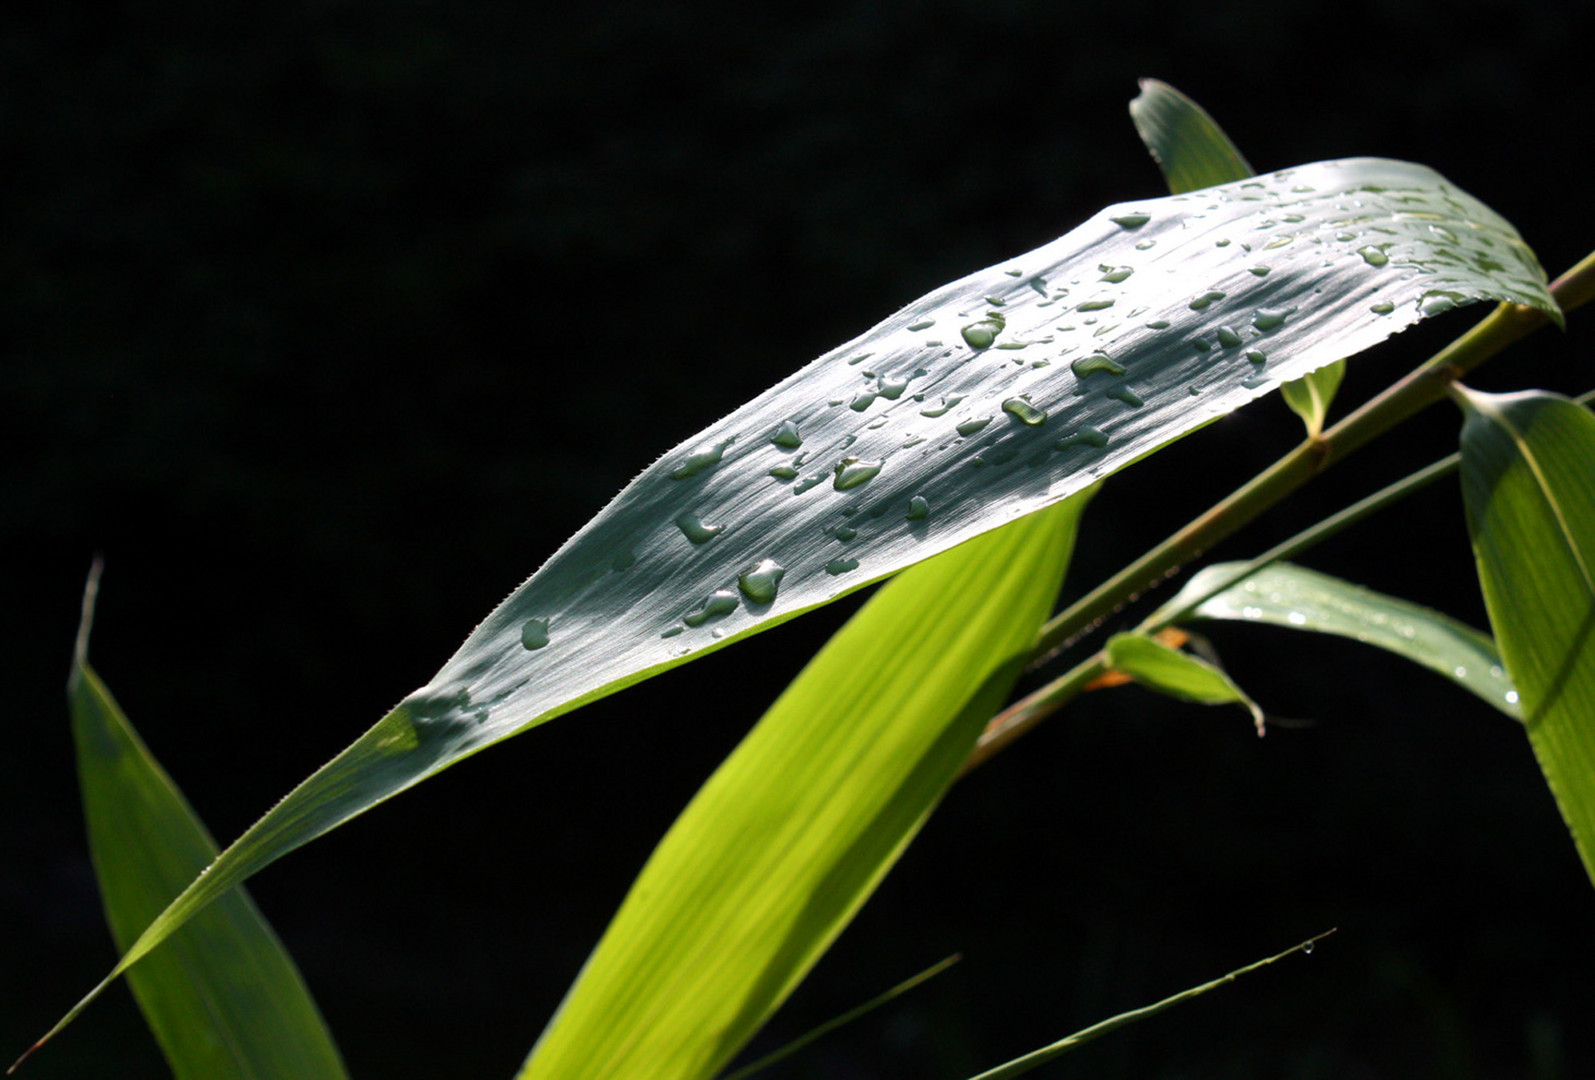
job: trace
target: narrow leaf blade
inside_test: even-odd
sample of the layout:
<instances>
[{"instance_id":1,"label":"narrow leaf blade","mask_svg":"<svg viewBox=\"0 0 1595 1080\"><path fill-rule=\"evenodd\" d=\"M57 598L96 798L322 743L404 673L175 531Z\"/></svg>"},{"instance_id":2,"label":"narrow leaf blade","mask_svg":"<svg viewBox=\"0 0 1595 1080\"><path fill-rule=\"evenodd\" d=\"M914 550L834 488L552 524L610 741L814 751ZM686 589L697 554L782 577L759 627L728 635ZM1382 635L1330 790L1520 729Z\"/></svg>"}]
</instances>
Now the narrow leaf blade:
<instances>
[{"instance_id":1,"label":"narrow leaf blade","mask_svg":"<svg viewBox=\"0 0 1595 1080\"><path fill-rule=\"evenodd\" d=\"M306 1080L343 1080L346 1075L333 1041L302 978L272 929L241 888L226 895L172 936L165 949L128 972L131 989L176 1076L183 1080L215 1080L290 1077ZM217 847L180 792L152 756L85 657L93 582L69 688L72 722L92 856L107 917L119 950L124 948L216 855Z\"/></svg>"},{"instance_id":2,"label":"narrow leaf blade","mask_svg":"<svg viewBox=\"0 0 1595 1080\"><path fill-rule=\"evenodd\" d=\"M1225 672L1210 663L1141 634L1123 633L1110 637L1105 649L1111 667L1150 689L1179 699L1207 705L1228 704L1240 705L1251 713L1260 735L1264 729L1265 718L1258 706Z\"/></svg>"},{"instance_id":3,"label":"narrow leaf blade","mask_svg":"<svg viewBox=\"0 0 1595 1080\"><path fill-rule=\"evenodd\" d=\"M816 656L696 796L659 845L522 1072L521 1079L603 1077L607 1080L684 1080L710 1077L734 1055L803 976L873 890L954 779L985 722L1016 679L1029 643L1049 610L1072 548L1083 495L913 567L885 586Z\"/></svg>"},{"instance_id":4,"label":"narrow leaf blade","mask_svg":"<svg viewBox=\"0 0 1595 1080\"><path fill-rule=\"evenodd\" d=\"M267 813L148 929L102 986L215 896L291 850L476 751L642 679L762 630L1064 498L1307 371L1373 345L1421 318L1476 299L1506 300L1556 312L1535 258L1505 221L1426 167L1380 159L1355 159L1304 166L1202 192L1110 207L1053 243L940 288L741 407L650 467L481 623L435 677ZM1375 267L1358 254L1358 244L1377 241L1387 259Z\"/></svg>"},{"instance_id":5,"label":"narrow leaf blade","mask_svg":"<svg viewBox=\"0 0 1595 1080\"><path fill-rule=\"evenodd\" d=\"M1254 171L1229 137L1200 105L1168 84L1155 79L1142 79L1140 94L1130 103L1131 116L1139 135L1163 173L1171 192L1178 194L1240 180L1254 175Z\"/></svg>"},{"instance_id":6,"label":"narrow leaf blade","mask_svg":"<svg viewBox=\"0 0 1595 1080\"><path fill-rule=\"evenodd\" d=\"M1321 433L1328 411L1345 373L1346 363L1343 359L1322 367L1298 379L1284 384L1280 389L1287 406L1303 420L1309 437L1316 437Z\"/></svg>"},{"instance_id":7,"label":"narrow leaf blade","mask_svg":"<svg viewBox=\"0 0 1595 1080\"><path fill-rule=\"evenodd\" d=\"M1566 398L1539 391L1498 396L1463 390L1459 395L1466 416L1461 439L1461 471L1468 524L1491 625L1517 689L1530 742L1590 876L1595 882L1595 572L1595 415Z\"/></svg>"},{"instance_id":8,"label":"narrow leaf blade","mask_svg":"<svg viewBox=\"0 0 1595 1080\"><path fill-rule=\"evenodd\" d=\"M1512 684L1492 638L1440 612L1289 563L1275 563L1247 577L1198 605L1194 614L1203 619L1253 622L1351 638L1401 656L1449 679L1514 719L1521 719L1518 692ZM1195 575L1166 607L1176 610L1238 570L1243 563L1213 564Z\"/></svg>"}]
</instances>

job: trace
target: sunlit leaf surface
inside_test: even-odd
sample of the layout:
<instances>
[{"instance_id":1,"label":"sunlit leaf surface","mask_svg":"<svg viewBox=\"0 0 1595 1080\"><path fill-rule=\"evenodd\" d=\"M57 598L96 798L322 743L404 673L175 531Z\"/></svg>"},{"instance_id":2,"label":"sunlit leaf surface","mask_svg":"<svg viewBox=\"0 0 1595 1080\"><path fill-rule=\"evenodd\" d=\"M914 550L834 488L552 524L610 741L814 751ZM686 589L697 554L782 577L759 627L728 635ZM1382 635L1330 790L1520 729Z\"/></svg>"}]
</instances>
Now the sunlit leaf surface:
<instances>
[{"instance_id":1,"label":"sunlit leaf surface","mask_svg":"<svg viewBox=\"0 0 1595 1080\"><path fill-rule=\"evenodd\" d=\"M1292 378L1372 345L1425 316L1483 297L1535 305L1556 316L1534 257L1504 220L1424 166L1379 159L1356 159L1303 166L1195 193L1110 206L1059 240L942 287L822 357L655 462L482 622L437 675L259 821L133 948L136 957L213 896L267 863L470 753L605 694L781 621L1061 499Z\"/></svg>"},{"instance_id":2,"label":"sunlit leaf surface","mask_svg":"<svg viewBox=\"0 0 1595 1080\"><path fill-rule=\"evenodd\" d=\"M279 1076L305 1080L340 1080L346 1075L331 1038L299 973L267 922L241 888L225 895L172 936L166 947L129 971L129 984L175 1075L182 1080L263 1080ZM204 826L152 756L86 658L94 585L92 581L68 693L92 857L106 914L118 947L123 949L215 857L217 849Z\"/></svg>"},{"instance_id":3,"label":"sunlit leaf surface","mask_svg":"<svg viewBox=\"0 0 1595 1080\"><path fill-rule=\"evenodd\" d=\"M1194 613L1198 618L1255 622L1346 637L1393 652L1451 680L1513 718L1520 718L1519 698L1490 637L1440 612L1289 563L1278 563L1258 571L1199 604ZM1243 563L1221 563L1202 569L1165 607L1169 610L1179 609L1235 573Z\"/></svg>"},{"instance_id":4,"label":"sunlit leaf surface","mask_svg":"<svg viewBox=\"0 0 1595 1080\"><path fill-rule=\"evenodd\" d=\"M1520 707L1531 744L1591 878L1595 881L1595 572L1595 415L1568 399L1542 392L1495 395L1466 391L1460 395L1466 415L1461 442L1461 470L1467 517L1490 621L1520 698Z\"/></svg>"},{"instance_id":5,"label":"sunlit leaf surface","mask_svg":"<svg viewBox=\"0 0 1595 1080\"><path fill-rule=\"evenodd\" d=\"M1265 716L1247 694L1221 669L1208 662L1141 634L1125 633L1110 637L1105 649L1111 667L1150 689L1183 700L1204 704L1236 704L1250 711L1260 734L1264 731Z\"/></svg>"}]
</instances>

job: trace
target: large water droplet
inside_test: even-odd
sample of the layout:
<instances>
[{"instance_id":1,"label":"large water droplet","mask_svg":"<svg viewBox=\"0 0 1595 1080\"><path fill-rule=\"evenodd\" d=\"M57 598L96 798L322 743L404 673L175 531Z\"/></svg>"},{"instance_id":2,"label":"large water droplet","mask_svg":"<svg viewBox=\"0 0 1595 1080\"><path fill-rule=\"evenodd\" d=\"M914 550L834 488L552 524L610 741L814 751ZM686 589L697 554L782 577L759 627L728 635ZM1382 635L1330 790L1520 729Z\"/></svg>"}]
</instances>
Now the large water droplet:
<instances>
[{"instance_id":1,"label":"large water droplet","mask_svg":"<svg viewBox=\"0 0 1595 1080\"><path fill-rule=\"evenodd\" d=\"M878 395L889 400L895 400L899 399L910 381L906 378L881 378L879 382Z\"/></svg>"},{"instance_id":2,"label":"large water droplet","mask_svg":"<svg viewBox=\"0 0 1595 1080\"><path fill-rule=\"evenodd\" d=\"M1141 227L1151 220L1150 215L1142 213L1132 213L1113 217L1109 220L1122 227L1128 229L1133 229Z\"/></svg>"},{"instance_id":3,"label":"large water droplet","mask_svg":"<svg viewBox=\"0 0 1595 1080\"><path fill-rule=\"evenodd\" d=\"M1378 247L1370 245L1358 249L1358 253L1368 265L1375 267L1383 267L1389 263L1389 256Z\"/></svg>"},{"instance_id":4,"label":"large water droplet","mask_svg":"<svg viewBox=\"0 0 1595 1080\"><path fill-rule=\"evenodd\" d=\"M1126 369L1108 356L1101 354L1095 354L1090 356L1079 358L1071 362L1071 369L1077 377L1084 378L1095 373L1104 373L1115 376L1126 374Z\"/></svg>"},{"instance_id":5,"label":"large water droplet","mask_svg":"<svg viewBox=\"0 0 1595 1080\"><path fill-rule=\"evenodd\" d=\"M866 411L872 403L876 400L877 394L870 391L859 392L850 402L849 406L853 411L860 412Z\"/></svg>"},{"instance_id":6,"label":"large water droplet","mask_svg":"<svg viewBox=\"0 0 1595 1080\"><path fill-rule=\"evenodd\" d=\"M1267 332L1282 326L1289 315L1293 313L1295 308L1282 310L1276 309L1259 309L1252 319L1252 325L1260 331Z\"/></svg>"},{"instance_id":7,"label":"large water droplet","mask_svg":"<svg viewBox=\"0 0 1595 1080\"><path fill-rule=\"evenodd\" d=\"M962 327L960 333L966 343L973 349L982 350L990 347L1005 325L1002 320L989 318Z\"/></svg>"},{"instance_id":8,"label":"large water droplet","mask_svg":"<svg viewBox=\"0 0 1595 1080\"><path fill-rule=\"evenodd\" d=\"M1030 426L1042 425L1048 419L1045 411L1037 408L1023 398L1015 397L1004 400L1002 404L1002 409L1015 417L1023 423Z\"/></svg>"},{"instance_id":9,"label":"large water droplet","mask_svg":"<svg viewBox=\"0 0 1595 1080\"><path fill-rule=\"evenodd\" d=\"M1252 363L1256 365L1261 365L1265 364L1267 359L1266 355L1262 350L1248 350L1245 354L1245 358Z\"/></svg>"},{"instance_id":10,"label":"large water droplet","mask_svg":"<svg viewBox=\"0 0 1595 1080\"><path fill-rule=\"evenodd\" d=\"M771 443L777 446L790 449L795 449L801 446L803 441L798 427L792 420L782 422L774 435L770 439Z\"/></svg>"},{"instance_id":11,"label":"large water droplet","mask_svg":"<svg viewBox=\"0 0 1595 1080\"><path fill-rule=\"evenodd\" d=\"M521 644L527 651L540 649L548 645L550 640L548 629L549 619L529 619L523 625L521 631Z\"/></svg>"},{"instance_id":12,"label":"large water droplet","mask_svg":"<svg viewBox=\"0 0 1595 1080\"><path fill-rule=\"evenodd\" d=\"M843 491L858 487L873 479L881 470L882 463L878 461L868 461L853 457L848 457L837 463L833 483L834 490Z\"/></svg>"},{"instance_id":13,"label":"large water droplet","mask_svg":"<svg viewBox=\"0 0 1595 1080\"><path fill-rule=\"evenodd\" d=\"M741 574L738 580L738 585L743 594L753 603L764 604L772 602L776 597L780 582L786 571L775 560L766 558L760 561L757 565Z\"/></svg>"},{"instance_id":14,"label":"large water droplet","mask_svg":"<svg viewBox=\"0 0 1595 1080\"><path fill-rule=\"evenodd\" d=\"M928 518L930 512L927 500L921 496L915 496L910 499L909 509L906 516L908 521L923 520Z\"/></svg>"},{"instance_id":15,"label":"large water droplet","mask_svg":"<svg viewBox=\"0 0 1595 1080\"><path fill-rule=\"evenodd\" d=\"M736 594L728 590L717 590L708 597L700 611L686 615L683 620L688 627L698 627L710 619L726 615L736 610L739 604Z\"/></svg>"},{"instance_id":16,"label":"large water droplet","mask_svg":"<svg viewBox=\"0 0 1595 1080\"><path fill-rule=\"evenodd\" d=\"M991 416L973 418L960 422L955 429L960 436L970 436L980 431L990 423Z\"/></svg>"},{"instance_id":17,"label":"large water droplet","mask_svg":"<svg viewBox=\"0 0 1595 1080\"><path fill-rule=\"evenodd\" d=\"M706 543L724 530L724 526L720 525L707 526L703 524L698 515L690 513L683 513L674 521L689 541L696 545Z\"/></svg>"},{"instance_id":18,"label":"large water droplet","mask_svg":"<svg viewBox=\"0 0 1595 1080\"><path fill-rule=\"evenodd\" d=\"M686 456L671 473L672 478L678 480L686 479L720 462L724 451L735 439L729 438L715 444L701 448Z\"/></svg>"},{"instance_id":19,"label":"large water droplet","mask_svg":"<svg viewBox=\"0 0 1595 1080\"><path fill-rule=\"evenodd\" d=\"M1467 297L1460 293L1444 290L1434 290L1424 294L1419 303L1419 312L1426 317L1436 315L1449 311L1466 302Z\"/></svg>"},{"instance_id":20,"label":"large water droplet","mask_svg":"<svg viewBox=\"0 0 1595 1080\"><path fill-rule=\"evenodd\" d=\"M828 562L825 568L827 573L836 576L857 569L860 561L856 558L837 558Z\"/></svg>"}]
</instances>

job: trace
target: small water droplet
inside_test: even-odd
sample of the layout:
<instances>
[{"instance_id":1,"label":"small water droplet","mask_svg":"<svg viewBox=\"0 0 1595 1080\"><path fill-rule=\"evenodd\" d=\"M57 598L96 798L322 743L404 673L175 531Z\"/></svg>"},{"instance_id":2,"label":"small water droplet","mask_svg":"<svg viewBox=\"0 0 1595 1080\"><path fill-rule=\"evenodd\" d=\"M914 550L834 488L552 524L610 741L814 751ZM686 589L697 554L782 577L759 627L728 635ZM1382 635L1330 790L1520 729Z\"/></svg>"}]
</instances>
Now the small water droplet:
<instances>
[{"instance_id":1,"label":"small water droplet","mask_svg":"<svg viewBox=\"0 0 1595 1080\"><path fill-rule=\"evenodd\" d=\"M1227 326L1222 326L1217 329L1216 335L1220 345L1227 348L1236 347L1242 344L1242 339L1233 329Z\"/></svg>"},{"instance_id":2,"label":"small water droplet","mask_svg":"<svg viewBox=\"0 0 1595 1080\"><path fill-rule=\"evenodd\" d=\"M853 457L848 457L837 463L833 483L834 490L843 491L858 487L873 479L881 470L882 463L878 461L868 461Z\"/></svg>"},{"instance_id":3,"label":"small water droplet","mask_svg":"<svg viewBox=\"0 0 1595 1080\"><path fill-rule=\"evenodd\" d=\"M1458 678L1465 678L1467 675L1467 667L1458 665L1454 669L1454 675Z\"/></svg>"},{"instance_id":4,"label":"small water droplet","mask_svg":"<svg viewBox=\"0 0 1595 1080\"><path fill-rule=\"evenodd\" d=\"M1108 299L1100 299L1083 302L1076 307L1076 311L1092 311L1110 308L1114 305L1114 300Z\"/></svg>"},{"instance_id":5,"label":"small water droplet","mask_svg":"<svg viewBox=\"0 0 1595 1080\"><path fill-rule=\"evenodd\" d=\"M1016 397L1003 400L1002 409L1015 417L1023 423L1030 426L1036 426L1044 423L1048 417L1045 411L1037 408L1027 401L1021 398Z\"/></svg>"},{"instance_id":6,"label":"small water droplet","mask_svg":"<svg viewBox=\"0 0 1595 1080\"><path fill-rule=\"evenodd\" d=\"M1125 229L1136 229L1148 223L1151 219L1150 215L1143 213L1133 213L1111 217L1111 221Z\"/></svg>"},{"instance_id":7,"label":"small water droplet","mask_svg":"<svg viewBox=\"0 0 1595 1080\"><path fill-rule=\"evenodd\" d=\"M688 627L698 627L710 619L726 615L736 610L739 604L736 594L728 590L721 589L714 592L708 597L700 611L686 615L683 620Z\"/></svg>"},{"instance_id":8,"label":"small water droplet","mask_svg":"<svg viewBox=\"0 0 1595 1080\"><path fill-rule=\"evenodd\" d=\"M856 558L837 558L828 562L825 568L827 573L836 576L857 569L860 561Z\"/></svg>"},{"instance_id":9,"label":"small water droplet","mask_svg":"<svg viewBox=\"0 0 1595 1080\"><path fill-rule=\"evenodd\" d=\"M791 449L795 449L801 446L803 441L797 425L791 420L783 421L769 441L776 446Z\"/></svg>"},{"instance_id":10,"label":"small water droplet","mask_svg":"<svg viewBox=\"0 0 1595 1080\"><path fill-rule=\"evenodd\" d=\"M776 597L780 582L786 570L774 560L766 558L739 576L738 585L743 594L753 603L764 604L772 602Z\"/></svg>"},{"instance_id":11,"label":"small water droplet","mask_svg":"<svg viewBox=\"0 0 1595 1080\"><path fill-rule=\"evenodd\" d=\"M973 349L982 350L990 347L1005 325L1000 319L989 318L961 327L960 333L966 343Z\"/></svg>"},{"instance_id":12,"label":"small water droplet","mask_svg":"<svg viewBox=\"0 0 1595 1080\"><path fill-rule=\"evenodd\" d=\"M674 626L662 632L660 637L666 639L678 636L685 631L683 626Z\"/></svg>"},{"instance_id":13,"label":"small water droplet","mask_svg":"<svg viewBox=\"0 0 1595 1080\"><path fill-rule=\"evenodd\" d=\"M836 529L834 533L837 540L844 542L850 541L855 538L857 534L857 530L850 526L841 526Z\"/></svg>"},{"instance_id":14,"label":"small water droplet","mask_svg":"<svg viewBox=\"0 0 1595 1080\"><path fill-rule=\"evenodd\" d=\"M769 476L782 480L787 480L794 479L799 475L799 471L795 468L789 465L782 465L771 468L768 472Z\"/></svg>"},{"instance_id":15,"label":"small water droplet","mask_svg":"<svg viewBox=\"0 0 1595 1080\"><path fill-rule=\"evenodd\" d=\"M1084 445L1099 448L1106 447L1110 438L1096 427L1084 426L1078 430L1058 440L1055 445L1059 450L1076 445Z\"/></svg>"},{"instance_id":16,"label":"small water droplet","mask_svg":"<svg viewBox=\"0 0 1595 1080\"><path fill-rule=\"evenodd\" d=\"M1267 275L1271 272L1271 268L1266 266L1254 266L1249 268L1249 272L1256 276L1262 277Z\"/></svg>"},{"instance_id":17,"label":"small water droplet","mask_svg":"<svg viewBox=\"0 0 1595 1080\"><path fill-rule=\"evenodd\" d=\"M1134 269L1128 265L1116 266L1109 264L1099 264L1098 269L1102 274L1101 281L1116 283L1120 283L1132 276Z\"/></svg>"},{"instance_id":18,"label":"small water droplet","mask_svg":"<svg viewBox=\"0 0 1595 1080\"><path fill-rule=\"evenodd\" d=\"M968 419L959 423L954 430L961 436L970 436L980 431L990 423L991 417L987 416Z\"/></svg>"},{"instance_id":19,"label":"small water droplet","mask_svg":"<svg viewBox=\"0 0 1595 1080\"><path fill-rule=\"evenodd\" d=\"M1105 390L1106 396L1137 408L1141 407L1144 403L1143 399L1130 388L1122 385Z\"/></svg>"},{"instance_id":20,"label":"small water droplet","mask_svg":"<svg viewBox=\"0 0 1595 1080\"><path fill-rule=\"evenodd\" d=\"M872 403L876 400L877 394L871 391L857 393L848 405L854 412L863 412L867 410Z\"/></svg>"},{"instance_id":21,"label":"small water droplet","mask_svg":"<svg viewBox=\"0 0 1595 1080\"><path fill-rule=\"evenodd\" d=\"M888 400L898 400L906 389L909 380L905 378L883 378L879 381L878 394Z\"/></svg>"},{"instance_id":22,"label":"small water droplet","mask_svg":"<svg viewBox=\"0 0 1595 1080\"><path fill-rule=\"evenodd\" d=\"M686 479L720 462L724 451L735 439L729 438L715 444L701 448L687 456L671 473L672 478L676 480Z\"/></svg>"},{"instance_id":23,"label":"small water droplet","mask_svg":"<svg viewBox=\"0 0 1595 1080\"><path fill-rule=\"evenodd\" d=\"M1368 265L1375 267L1383 267L1389 263L1389 257L1380 247L1369 245L1358 249L1358 253Z\"/></svg>"},{"instance_id":24,"label":"small water droplet","mask_svg":"<svg viewBox=\"0 0 1595 1080\"><path fill-rule=\"evenodd\" d=\"M1126 369L1111 358L1103 354L1094 354L1090 356L1079 358L1071 362L1071 369L1077 377L1084 378L1095 373L1105 373L1115 376L1126 374Z\"/></svg>"},{"instance_id":25,"label":"small water droplet","mask_svg":"<svg viewBox=\"0 0 1595 1080\"><path fill-rule=\"evenodd\" d=\"M1442 290L1434 290L1424 294L1419 303L1419 312L1426 317L1440 314L1451 310L1465 302L1467 298L1461 293Z\"/></svg>"},{"instance_id":26,"label":"small water droplet","mask_svg":"<svg viewBox=\"0 0 1595 1080\"><path fill-rule=\"evenodd\" d=\"M1394 311L1394 305L1389 302L1381 302L1371 305L1369 310L1375 314L1384 315L1388 315Z\"/></svg>"},{"instance_id":27,"label":"small water droplet","mask_svg":"<svg viewBox=\"0 0 1595 1080\"><path fill-rule=\"evenodd\" d=\"M1517 691L1513 690L1505 693L1504 697L1506 701L1511 704L1517 704L1519 701L1519 695Z\"/></svg>"},{"instance_id":28,"label":"small water droplet","mask_svg":"<svg viewBox=\"0 0 1595 1080\"><path fill-rule=\"evenodd\" d=\"M1145 326L1150 329L1159 330L1168 328L1171 324L1168 320L1159 319L1146 323Z\"/></svg>"},{"instance_id":29,"label":"small water droplet","mask_svg":"<svg viewBox=\"0 0 1595 1080\"><path fill-rule=\"evenodd\" d=\"M1295 308L1283 310L1273 309L1259 309L1252 319L1252 325L1260 331L1266 332L1277 328L1283 325L1289 315L1293 313Z\"/></svg>"},{"instance_id":30,"label":"small water droplet","mask_svg":"<svg viewBox=\"0 0 1595 1080\"><path fill-rule=\"evenodd\" d=\"M854 365L861 363L869 357L872 353L861 353L847 360L847 364Z\"/></svg>"},{"instance_id":31,"label":"small water droplet","mask_svg":"<svg viewBox=\"0 0 1595 1080\"><path fill-rule=\"evenodd\" d=\"M938 405L920 410L920 415L933 418L944 415L962 400L961 396L942 397Z\"/></svg>"},{"instance_id":32,"label":"small water droplet","mask_svg":"<svg viewBox=\"0 0 1595 1080\"><path fill-rule=\"evenodd\" d=\"M1290 624L1296 626L1302 626L1306 625L1307 621L1305 614L1293 611L1288 614L1287 618Z\"/></svg>"},{"instance_id":33,"label":"small water droplet","mask_svg":"<svg viewBox=\"0 0 1595 1080\"><path fill-rule=\"evenodd\" d=\"M696 545L706 543L725 529L722 525L707 526L703 524L698 515L690 513L684 513L677 518L675 522L689 541Z\"/></svg>"},{"instance_id":34,"label":"small water droplet","mask_svg":"<svg viewBox=\"0 0 1595 1080\"><path fill-rule=\"evenodd\" d=\"M1216 301L1224 299L1226 295L1223 291L1210 290L1190 302L1188 306L1193 310L1204 310Z\"/></svg>"},{"instance_id":35,"label":"small water droplet","mask_svg":"<svg viewBox=\"0 0 1595 1080\"><path fill-rule=\"evenodd\" d=\"M1267 359L1266 354L1261 350L1249 350L1244 354L1246 359L1250 362L1256 365L1262 365L1266 363Z\"/></svg>"},{"instance_id":36,"label":"small water droplet","mask_svg":"<svg viewBox=\"0 0 1595 1080\"><path fill-rule=\"evenodd\" d=\"M540 649L548 645L550 640L548 632L549 620L545 619L530 619L523 624L521 631L521 645L528 651Z\"/></svg>"},{"instance_id":37,"label":"small water droplet","mask_svg":"<svg viewBox=\"0 0 1595 1080\"><path fill-rule=\"evenodd\" d=\"M914 496L910 500L907 520L924 520L928 517L930 512L927 500L921 496Z\"/></svg>"},{"instance_id":38,"label":"small water droplet","mask_svg":"<svg viewBox=\"0 0 1595 1080\"><path fill-rule=\"evenodd\" d=\"M928 319L917 322L906 327L908 331L921 331L929 328L935 325L935 320Z\"/></svg>"},{"instance_id":39,"label":"small water droplet","mask_svg":"<svg viewBox=\"0 0 1595 1080\"><path fill-rule=\"evenodd\" d=\"M1303 943L1301 951L1305 954L1311 954L1314 950L1316 942L1310 940L1304 943Z\"/></svg>"}]
</instances>

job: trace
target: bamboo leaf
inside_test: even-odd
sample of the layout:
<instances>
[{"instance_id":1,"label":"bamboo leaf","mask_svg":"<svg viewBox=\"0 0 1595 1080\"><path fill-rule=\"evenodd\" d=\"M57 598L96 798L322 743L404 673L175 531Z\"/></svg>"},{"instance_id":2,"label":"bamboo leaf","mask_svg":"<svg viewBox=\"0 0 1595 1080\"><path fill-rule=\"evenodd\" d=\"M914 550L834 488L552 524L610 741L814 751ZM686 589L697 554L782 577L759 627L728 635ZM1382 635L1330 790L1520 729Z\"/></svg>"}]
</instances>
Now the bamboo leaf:
<instances>
[{"instance_id":1,"label":"bamboo leaf","mask_svg":"<svg viewBox=\"0 0 1595 1080\"><path fill-rule=\"evenodd\" d=\"M1518 694L1507 674L1492 638L1440 612L1289 563L1277 563L1260 570L1202 602L1193 612L1196 618L1255 622L1351 638L1390 651L1444 676L1514 719L1521 719ZM1165 607L1175 611L1236 572L1244 563L1214 564L1197 573Z\"/></svg>"},{"instance_id":2,"label":"bamboo leaf","mask_svg":"<svg viewBox=\"0 0 1595 1080\"><path fill-rule=\"evenodd\" d=\"M270 810L140 937L107 982L217 895L282 855L488 745L831 600L1055 502L1300 375L1380 341L1423 317L1482 298L1530 304L1559 319L1532 254L1504 220L1427 168L1379 158L1308 165L1196 193L1111 206L1059 240L938 289L800 371L655 462L483 621L434 678Z\"/></svg>"},{"instance_id":3,"label":"bamboo leaf","mask_svg":"<svg viewBox=\"0 0 1595 1080\"><path fill-rule=\"evenodd\" d=\"M1240 705L1251 713L1260 735L1265 731L1265 718L1260 708L1227 674L1214 665L1142 634L1124 633L1110 637L1105 649L1111 668L1128 676L1150 689L1179 699L1207 705L1226 704Z\"/></svg>"},{"instance_id":4,"label":"bamboo leaf","mask_svg":"<svg viewBox=\"0 0 1595 1080\"><path fill-rule=\"evenodd\" d=\"M1141 92L1129 107L1138 132L1161 169L1171 192L1177 194L1252 177L1252 168L1227 135L1204 109L1173 87L1156 79L1141 80ZM1303 419L1310 438L1320 434L1323 423L1346 369L1342 358L1283 384L1280 391L1287 405Z\"/></svg>"},{"instance_id":5,"label":"bamboo leaf","mask_svg":"<svg viewBox=\"0 0 1595 1080\"><path fill-rule=\"evenodd\" d=\"M693 799L658 847L523 1070L521 1078L685 1080L710 1077L728 1062L800 980L879 882L959 772L985 722L1007 694L1061 583L1086 493L908 570L882 589L815 657Z\"/></svg>"},{"instance_id":6,"label":"bamboo leaf","mask_svg":"<svg viewBox=\"0 0 1595 1080\"><path fill-rule=\"evenodd\" d=\"M342 1080L346 1075L329 1032L291 959L260 912L241 888L227 894L173 935L166 949L128 972L131 989L176 1076L183 1080L217 1080L292 1077L296 1080ZM156 762L86 658L98 574L91 576L69 691L74 736L92 857L107 917L119 949L125 949L139 933L216 855L217 847L176 786Z\"/></svg>"},{"instance_id":7,"label":"bamboo leaf","mask_svg":"<svg viewBox=\"0 0 1595 1080\"><path fill-rule=\"evenodd\" d=\"M1458 389L1466 418L1461 437L1461 472L1468 524L1490 621L1518 694L1528 737L1589 874L1595 881L1595 573L1595 415L1567 398L1542 392L1493 395Z\"/></svg>"},{"instance_id":8,"label":"bamboo leaf","mask_svg":"<svg viewBox=\"0 0 1595 1080\"><path fill-rule=\"evenodd\" d=\"M980 1074L971 1080L1010 1080L1098 1037L1186 1002L1229 983L1243 975L1276 962L1296 952L1311 953L1316 943L1335 931L1331 930L1274 955L1238 969L1210 982L1191 988L1147 1006L1111 1017L1054 1043Z\"/></svg>"}]
</instances>

